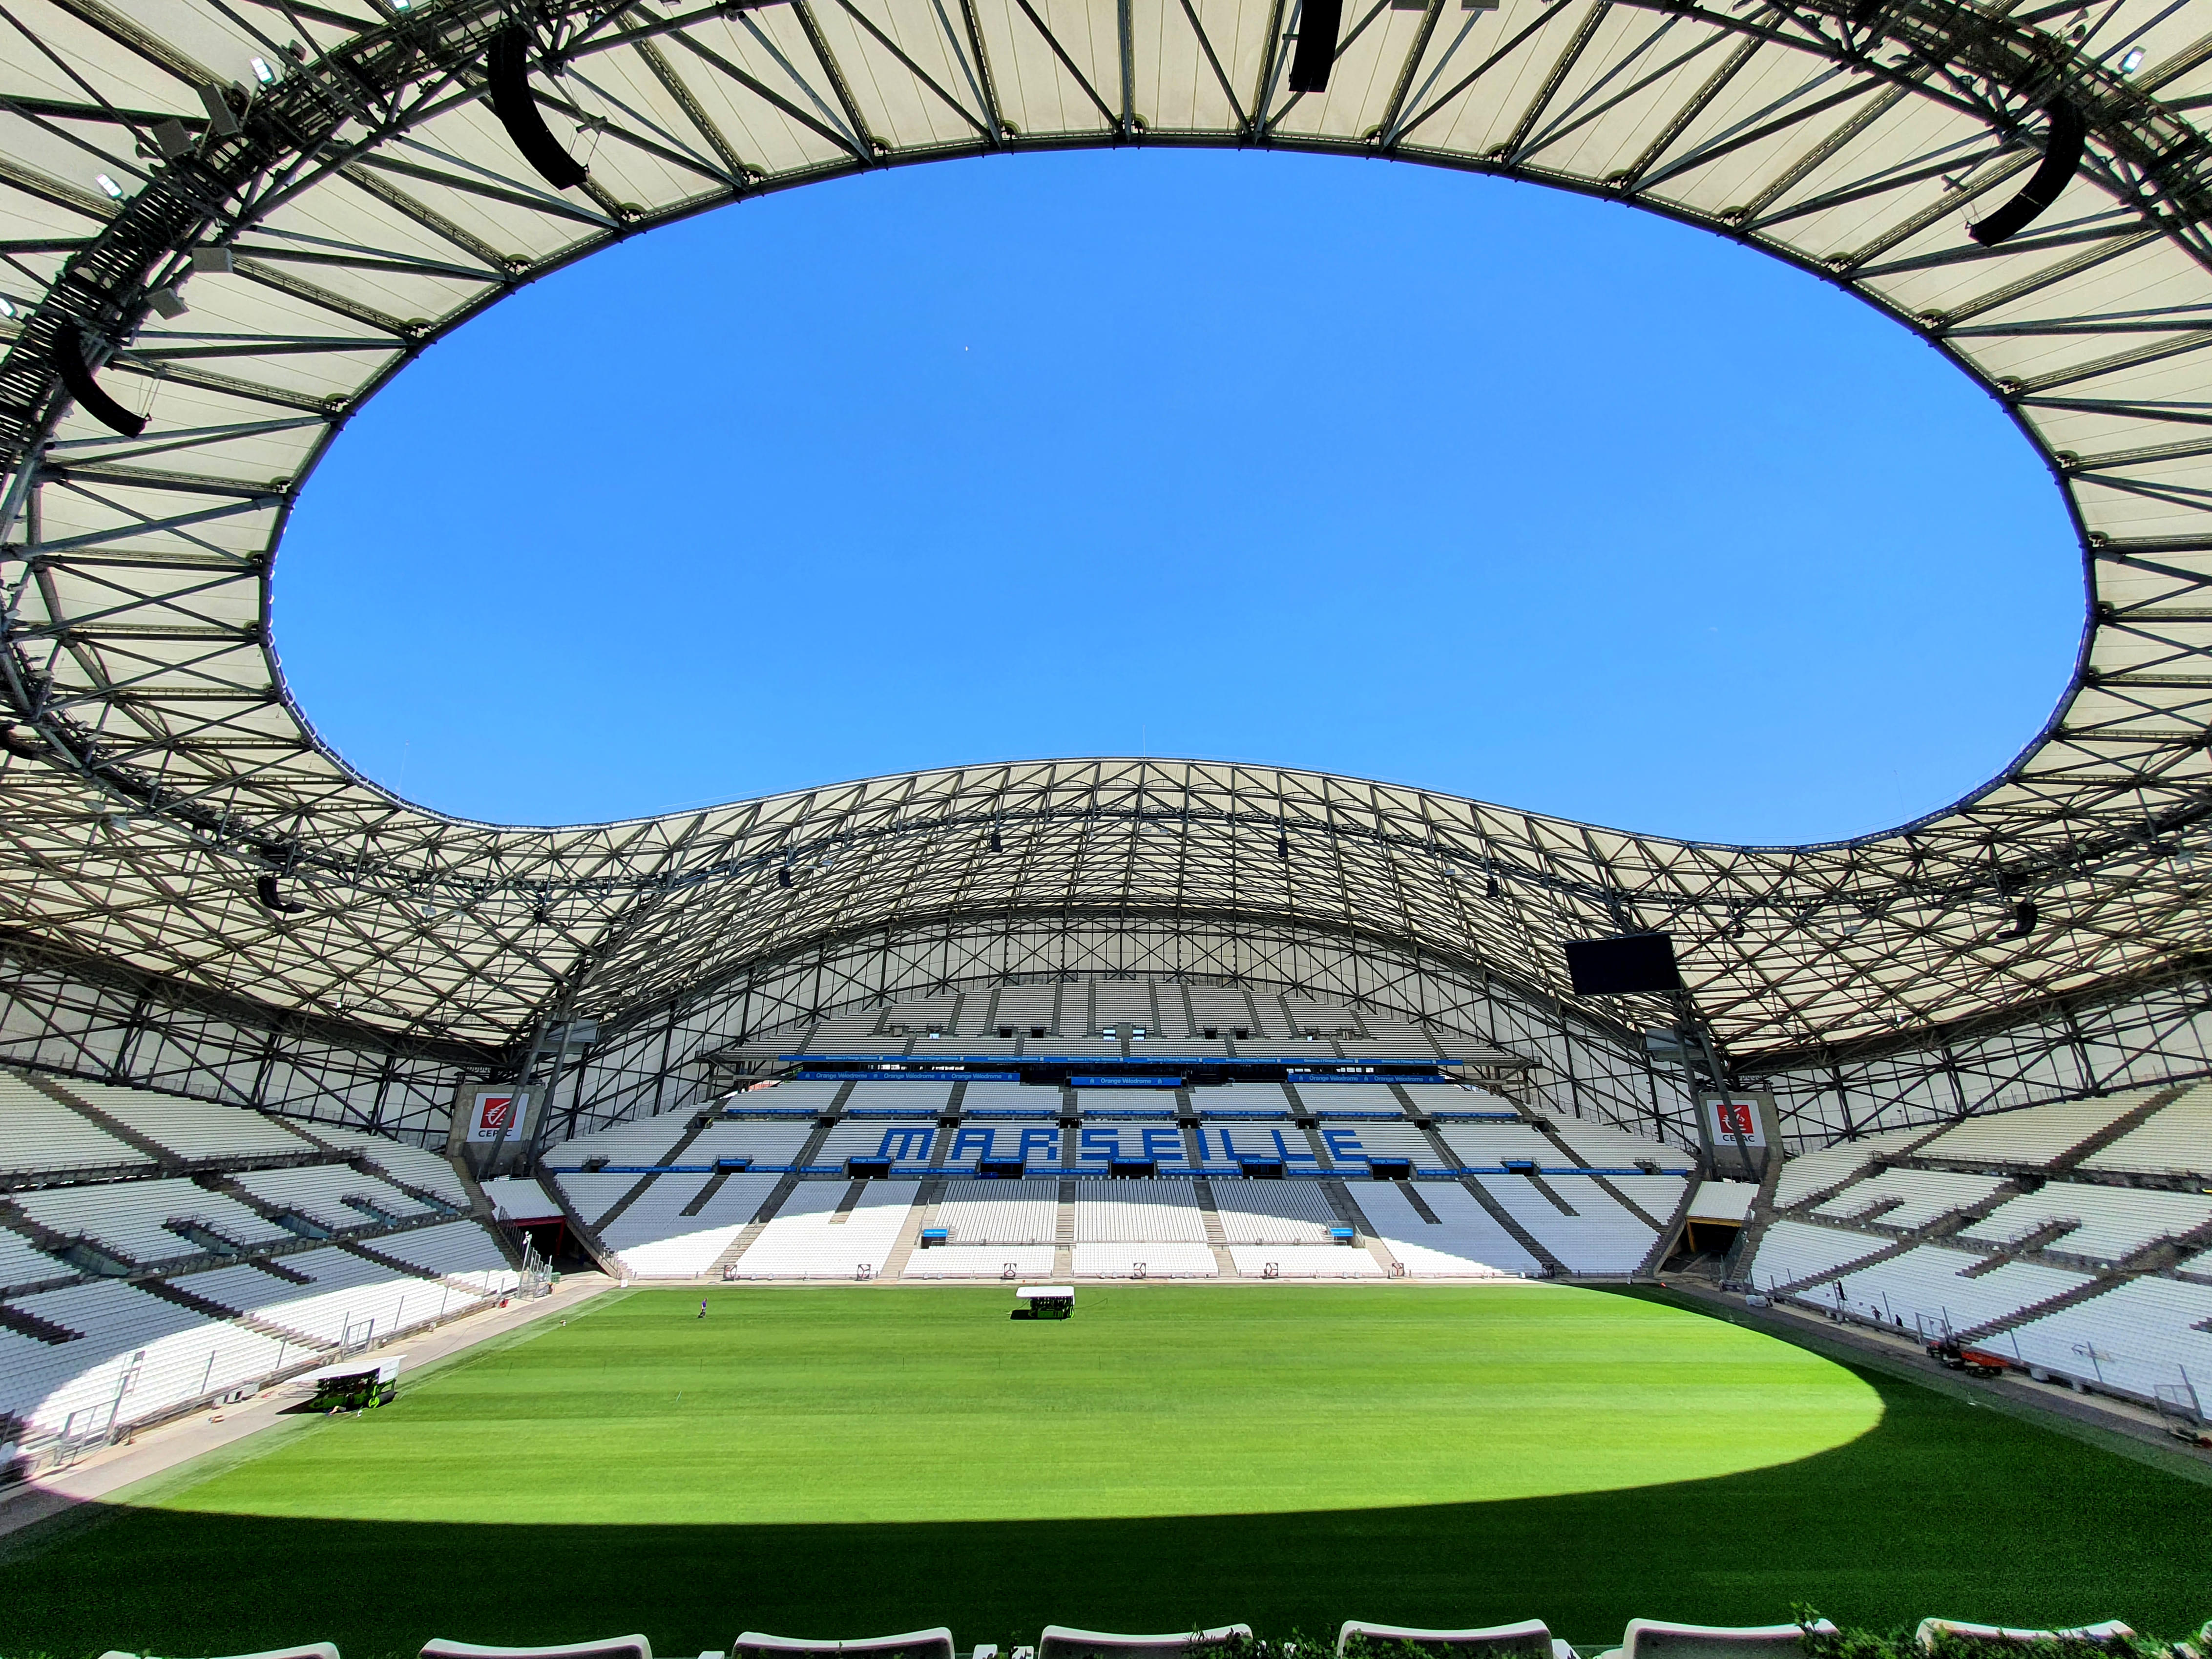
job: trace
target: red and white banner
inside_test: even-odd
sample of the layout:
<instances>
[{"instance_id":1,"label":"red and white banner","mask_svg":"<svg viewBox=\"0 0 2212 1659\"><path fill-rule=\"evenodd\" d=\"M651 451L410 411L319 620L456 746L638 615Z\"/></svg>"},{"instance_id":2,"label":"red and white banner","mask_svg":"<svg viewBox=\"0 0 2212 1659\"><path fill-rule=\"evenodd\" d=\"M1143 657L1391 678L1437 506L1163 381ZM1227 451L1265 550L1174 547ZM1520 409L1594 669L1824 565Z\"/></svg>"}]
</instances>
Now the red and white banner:
<instances>
[{"instance_id":1,"label":"red and white banner","mask_svg":"<svg viewBox=\"0 0 2212 1659\"><path fill-rule=\"evenodd\" d=\"M510 1090L486 1090L475 1092L465 1138L474 1144L519 1139L521 1129L521 1116L527 1105L527 1095Z\"/></svg>"},{"instance_id":2,"label":"red and white banner","mask_svg":"<svg viewBox=\"0 0 2212 1659\"><path fill-rule=\"evenodd\" d=\"M1717 1146L1733 1146L1740 1140L1747 1146L1763 1148L1765 1144L1758 1103L1750 1099L1733 1099L1709 1097L1705 1102L1709 1133Z\"/></svg>"}]
</instances>

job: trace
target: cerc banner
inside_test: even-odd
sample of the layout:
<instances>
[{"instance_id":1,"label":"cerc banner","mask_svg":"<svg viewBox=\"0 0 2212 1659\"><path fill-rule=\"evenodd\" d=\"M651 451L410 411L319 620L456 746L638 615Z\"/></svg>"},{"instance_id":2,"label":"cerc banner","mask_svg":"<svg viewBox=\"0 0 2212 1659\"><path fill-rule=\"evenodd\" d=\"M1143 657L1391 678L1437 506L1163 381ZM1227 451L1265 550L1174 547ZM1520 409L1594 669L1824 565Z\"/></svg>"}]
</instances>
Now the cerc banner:
<instances>
[{"instance_id":1,"label":"cerc banner","mask_svg":"<svg viewBox=\"0 0 2212 1659\"><path fill-rule=\"evenodd\" d=\"M477 1090L473 1095L465 1139L471 1143L488 1143L518 1138L521 1129L521 1116L527 1108L527 1093L505 1090Z\"/></svg>"},{"instance_id":2,"label":"cerc banner","mask_svg":"<svg viewBox=\"0 0 2212 1659\"><path fill-rule=\"evenodd\" d=\"M1705 1105L1708 1115L1707 1133L1717 1146L1734 1146L1740 1139L1747 1147L1764 1148L1765 1145L1759 1103L1755 1098L1706 1097Z\"/></svg>"}]
</instances>

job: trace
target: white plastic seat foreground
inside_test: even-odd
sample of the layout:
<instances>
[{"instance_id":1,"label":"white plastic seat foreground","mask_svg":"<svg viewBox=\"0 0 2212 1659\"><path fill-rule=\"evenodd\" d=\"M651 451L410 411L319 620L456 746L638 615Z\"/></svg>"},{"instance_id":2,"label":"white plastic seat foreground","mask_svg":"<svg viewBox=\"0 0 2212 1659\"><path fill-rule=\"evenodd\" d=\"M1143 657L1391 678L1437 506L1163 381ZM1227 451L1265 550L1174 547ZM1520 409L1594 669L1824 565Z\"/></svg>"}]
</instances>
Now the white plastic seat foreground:
<instances>
[{"instance_id":1,"label":"white plastic seat foreground","mask_svg":"<svg viewBox=\"0 0 2212 1659\"><path fill-rule=\"evenodd\" d=\"M230 1659L340 1659L339 1651L335 1644L325 1642L297 1645L250 1655L233 1656ZM100 1659L139 1659L139 1656L111 1650L100 1656Z\"/></svg>"},{"instance_id":2,"label":"white plastic seat foreground","mask_svg":"<svg viewBox=\"0 0 2212 1659\"><path fill-rule=\"evenodd\" d=\"M1622 1645L1604 1656L1602 1659L1782 1659L1802 1653L1805 1628L1793 1623L1760 1626L1710 1626L1638 1619L1631 1620L1625 1630ZM1833 1635L1837 1627L1824 1619L1809 1628L1818 1634Z\"/></svg>"},{"instance_id":3,"label":"white plastic seat foreground","mask_svg":"<svg viewBox=\"0 0 2212 1659\"><path fill-rule=\"evenodd\" d=\"M435 1638L421 1650L421 1659L653 1659L649 1640L641 1633L559 1646L512 1647L475 1644ZM337 1659L333 1650L331 1659Z\"/></svg>"},{"instance_id":4,"label":"white plastic seat foreground","mask_svg":"<svg viewBox=\"0 0 2212 1659\"><path fill-rule=\"evenodd\" d=\"M1572 1646L1551 1634L1543 1620L1528 1620L1517 1624L1468 1629L1434 1629L1398 1626L1348 1620L1340 1627L1336 1650L1341 1659L1350 1641L1356 1637L1376 1643L1408 1644L1451 1656L1528 1656L1530 1659L1575 1659Z\"/></svg>"},{"instance_id":5,"label":"white plastic seat foreground","mask_svg":"<svg viewBox=\"0 0 2212 1659\"><path fill-rule=\"evenodd\" d=\"M1136 1635L1094 1632L1054 1625L1047 1626L1038 1640L1036 1659L1170 1659L1237 1640L1249 1641L1253 1632L1248 1625L1237 1624L1191 1632Z\"/></svg>"},{"instance_id":6,"label":"white plastic seat foreground","mask_svg":"<svg viewBox=\"0 0 2212 1659\"><path fill-rule=\"evenodd\" d=\"M1995 1626L1933 1618L1923 1619L1916 1630L1916 1641L1924 1650L1932 1649L1940 1636L1949 1635L1979 1640L2007 1640L2025 1644L2064 1640L2106 1642L2135 1635L2131 1628L2120 1621L2113 1620L2057 1631Z\"/></svg>"},{"instance_id":7,"label":"white plastic seat foreground","mask_svg":"<svg viewBox=\"0 0 2212 1659\"><path fill-rule=\"evenodd\" d=\"M954 1659L953 1638L948 1627L936 1627L911 1632L847 1641L788 1638L753 1632L741 1632L733 1649L731 1659L830 1659L841 1655L866 1656L867 1659Z\"/></svg>"}]
</instances>

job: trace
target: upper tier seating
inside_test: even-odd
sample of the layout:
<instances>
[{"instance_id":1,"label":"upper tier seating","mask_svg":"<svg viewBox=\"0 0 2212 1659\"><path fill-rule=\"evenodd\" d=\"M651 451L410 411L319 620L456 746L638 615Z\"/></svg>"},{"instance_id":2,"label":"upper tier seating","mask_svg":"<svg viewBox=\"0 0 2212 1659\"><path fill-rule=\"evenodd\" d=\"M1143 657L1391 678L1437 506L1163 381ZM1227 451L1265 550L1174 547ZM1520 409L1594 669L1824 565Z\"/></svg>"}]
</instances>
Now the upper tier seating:
<instances>
[{"instance_id":1,"label":"upper tier seating","mask_svg":"<svg viewBox=\"0 0 2212 1659\"><path fill-rule=\"evenodd\" d=\"M1542 1168L1571 1167L1571 1164L1543 1133L1530 1125L1517 1123L1446 1123L1437 1131L1446 1146L1468 1167L1496 1169L1507 1161L1532 1161Z\"/></svg>"},{"instance_id":2,"label":"upper tier seating","mask_svg":"<svg viewBox=\"0 0 2212 1659\"><path fill-rule=\"evenodd\" d=\"M1900 1231L1915 1231L1947 1214L1986 1201L2003 1184L2002 1177L1893 1168L1856 1183L1814 1209L1814 1215L1821 1218L1869 1219Z\"/></svg>"},{"instance_id":3,"label":"upper tier seating","mask_svg":"<svg viewBox=\"0 0 2212 1659\"><path fill-rule=\"evenodd\" d=\"M445 1158L424 1149L353 1128L317 1124L313 1131L319 1139L349 1152L361 1151L392 1179L418 1191L425 1192L458 1210L468 1210L471 1201L465 1188Z\"/></svg>"},{"instance_id":4,"label":"upper tier seating","mask_svg":"<svg viewBox=\"0 0 2212 1659\"><path fill-rule=\"evenodd\" d=\"M1788 1159L1778 1178L1773 1202L1778 1209L1790 1208L1817 1193L1846 1181L1869 1166L1880 1153L1897 1151L1933 1133L1927 1126L1871 1134Z\"/></svg>"},{"instance_id":5,"label":"upper tier seating","mask_svg":"<svg viewBox=\"0 0 2212 1659\"><path fill-rule=\"evenodd\" d=\"M611 1165L650 1168L662 1164L690 1127L696 1114L686 1109L628 1121L575 1137L547 1152L544 1161L547 1168L562 1170L580 1170L587 1159L604 1157Z\"/></svg>"},{"instance_id":6,"label":"upper tier seating","mask_svg":"<svg viewBox=\"0 0 2212 1659\"><path fill-rule=\"evenodd\" d=\"M185 1162L292 1156L317 1152L319 1148L276 1119L247 1109L73 1079L61 1085L64 1089Z\"/></svg>"},{"instance_id":7,"label":"upper tier seating","mask_svg":"<svg viewBox=\"0 0 2212 1659\"><path fill-rule=\"evenodd\" d=\"M1964 1236L2002 1245L2031 1236L2054 1224L2075 1224L2044 1248L2099 1260L2118 1261L2154 1242L2212 1227L2212 1197L2108 1187L2062 1180L2050 1182L2039 1191L2011 1199L1964 1231Z\"/></svg>"},{"instance_id":8,"label":"upper tier seating","mask_svg":"<svg viewBox=\"0 0 2212 1659\"><path fill-rule=\"evenodd\" d=\"M1425 1133L1408 1121L1344 1122L1322 1119L1317 1130L1332 1166L1356 1176L1366 1174L1372 1159L1405 1160L1417 1168L1437 1168L1445 1164Z\"/></svg>"},{"instance_id":9,"label":"upper tier seating","mask_svg":"<svg viewBox=\"0 0 2212 1659\"><path fill-rule=\"evenodd\" d=\"M1695 1156L1652 1139L1646 1139L1613 1127L1583 1120L1560 1117L1553 1120L1554 1131L1559 1139L1595 1169L1628 1169L1637 1167L1639 1160L1650 1161L1668 1172L1683 1173L1694 1170L1697 1161Z\"/></svg>"},{"instance_id":10,"label":"upper tier seating","mask_svg":"<svg viewBox=\"0 0 2212 1659\"><path fill-rule=\"evenodd\" d=\"M39 1175L65 1176L74 1172L153 1167L149 1156L53 1099L14 1073L0 1071L0 1177Z\"/></svg>"},{"instance_id":11,"label":"upper tier seating","mask_svg":"<svg viewBox=\"0 0 2212 1659\"><path fill-rule=\"evenodd\" d=\"M840 1166L853 1158L889 1161L904 1172L933 1167L933 1149L941 1133L933 1116L895 1120L874 1119L860 1121L842 1121L832 1129L814 1156L817 1165Z\"/></svg>"},{"instance_id":12,"label":"upper tier seating","mask_svg":"<svg viewBox=\"0 0 2212 1659\"><path fill-rule=\"evenodd\" d=\"M2082 1169L2172 1175L2212 1178L2212 1085L2202 1085L2154 1113L2147 1121L2082 1161Z\"/></svg>"},{"instance_id":13,"label":"upper tier seating","mask_svg":"<svg viewBox=\"0 0 2212 1659\"><path fill-rule=\"evenodd\" d=\"M240 1171L234 1177L240 1188L270 1205L289 1208L331 1230L357 1227L376 1218L347 1200L359 1199L386 1216L403 1219L431 1216L441 1212L398 1188L344 1165L324 1164L274 1170Z\"/></svg>"},{"instance_id":14,"label":"upper tier seating","mask_svg":"<svg viewBox=\"0 0 2212 1659\"><path fill-rule=\"evenodd\" d=\"M2099 1098L2060 1103L1969 1118L1917 1148L1917 1155L1936 1159L2035 1165L2046 1164L2143 1103L2153 1091L2139 1090Z\"/></svg>"},{"instance_id":15,"label":"upper tier seating","mask_svg":"<svg viewBox=\"0 0 2212 1659\"><path fill-rule=\"evenodd\" d=\"M681 1154L681 1162L690 1166L709 1166L724 1158L750 1157L757 1167L767 1169L795 1165L816 1125L810 1120L765 1120L724 1119L709 1123Z\"/></svg>"},{"instance_id":16,"label":"upper tier seating","mask_svg":"<svg viewBox=\"0 0 2212 1659\"><path fill-rule=\"evenodd\" d=\"M845 1093L842 1111L848 1115L884 1115L932 1116L946 1109L954 1084L945 1079L917 1078L895 1081L856 1083ZM841 1085L825 1081L788 1083L781 1086L792 1093L777 1097L776 1104L810 1104L818 1112L827 1112L837 1098Z\"/></svg>"},{"instance_id":17,"label":"upper tier seating","mask_svg":"<svg viewBox=\"0 0 2212 1659\"><path fill-rule=\"evenodd\" d=\"M222 1239L238 1246L294 1243L298 1236L271 1223L231 1198L210 1192L185 1178L118 1182L21 1194L18 1201L24 1213L42 1225L66 1236L88 1236L129 1264L148 1266L207 1255L210 1246L170 1227L171 1220L201 1224Z\"/></svg>"}]
</instances>

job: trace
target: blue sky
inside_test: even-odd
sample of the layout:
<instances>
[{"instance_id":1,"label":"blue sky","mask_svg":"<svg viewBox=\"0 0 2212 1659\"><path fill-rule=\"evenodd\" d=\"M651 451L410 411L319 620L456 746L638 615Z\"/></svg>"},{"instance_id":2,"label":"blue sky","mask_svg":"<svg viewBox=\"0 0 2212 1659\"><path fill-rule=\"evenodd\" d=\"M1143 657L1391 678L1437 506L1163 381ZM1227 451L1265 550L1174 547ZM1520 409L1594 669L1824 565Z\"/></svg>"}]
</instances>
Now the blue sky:
<instances>
[{"instance_id":1,"label":"blue sky","mask_svg":"<svg viewBox=\"0 0 2212 1659\"><path fill-rule=\"evenodd\" d=\"M1282 155L1156 150L996 158L902 170L788 191L651 234L538 283L429 350L355 418L307 488L276 564L275 635L294 694L353 765L417 802L465 816L535 823L623 817L935 763L1144 752L1280 763L1387 779L1623 827L1730 842L1821 840L1894 825L1984 782L2039 730L2068 678L2082 621L2080 566L2056 488L1998 409L1929 348L1846 295L1774 261L1625 207L1414 166Z\"/></svg>"}]
</instances>

